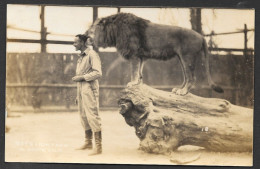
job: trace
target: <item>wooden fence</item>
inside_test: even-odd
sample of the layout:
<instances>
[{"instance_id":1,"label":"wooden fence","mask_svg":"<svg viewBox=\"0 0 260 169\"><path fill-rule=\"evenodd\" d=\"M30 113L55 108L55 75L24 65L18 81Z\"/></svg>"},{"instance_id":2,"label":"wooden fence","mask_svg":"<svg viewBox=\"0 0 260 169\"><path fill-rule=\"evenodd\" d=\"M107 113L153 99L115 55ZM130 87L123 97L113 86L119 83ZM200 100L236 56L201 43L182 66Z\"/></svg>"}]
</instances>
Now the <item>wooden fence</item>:
<instances>
[{"instance_id":1,"label":"wooden fence","mask_svg":"<svg viewBox=\"0 0 260 169\"><path fill-rule=\"evenodd\" d=\"M7 104L18 105L27 105L35 107L57 105L69 107L73 104L76 96L76 85L71 80L75 73L75 69L78 56L75 54L30 53L8 53L6 68L7 72L6 83L6 98ZM219 94L213 91L208 87L204 72L203 66L199 65L197 72L197 82L195 87L191 93L205 97L214 97L226 99L235 104L248 107L253 107L253 55L233 55L230 53L225 55L212 55L210 61L211 73L213 80L224 88L225 94ZM100 107L117 107L117 100L121 92L130 80L129 62L119 57L117 53L111 52L101 52L100 54L102 65L103 76L100 80ZM172 87L180 86L183 80L181 68L178 59L174 58L166 62L150 60L144 65L144 83L163 90L171 91Z\"/></svg>"}]
</instances>

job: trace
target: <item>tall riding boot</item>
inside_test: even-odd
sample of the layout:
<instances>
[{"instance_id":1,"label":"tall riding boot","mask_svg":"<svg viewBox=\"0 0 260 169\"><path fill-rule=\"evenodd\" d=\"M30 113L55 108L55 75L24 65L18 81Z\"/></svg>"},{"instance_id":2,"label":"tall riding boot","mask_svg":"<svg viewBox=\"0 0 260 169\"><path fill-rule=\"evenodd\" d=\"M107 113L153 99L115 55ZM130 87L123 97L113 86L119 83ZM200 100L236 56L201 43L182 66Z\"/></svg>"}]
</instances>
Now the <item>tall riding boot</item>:
<instances>
[{"instance_id":1,"label":"tall riding boot","mask_svg":"<svg viewBox=\"0 0 260 169\"><path fill-rule=\"evenodd\" d=\"M86 130L85 133L85 141L84 146L83 144L80 148L76 149L79 150L92 149L93 148L92 141L92 130L90 129L91 130Z\"/></svg>"},{"instance_id":2,"label":"tall riding boot","mask_svg":"<svg viewBox=\"0 0 260 169\"><path fill-rule=\"evenodd\" d=\"M93 151L89 154L90 156L93 155L101 154L102 152L102 135L100 130L99 132L95 132L94 134L96 147L95 146L95 150L94 148Z\"/></svg>"}]
</instances>

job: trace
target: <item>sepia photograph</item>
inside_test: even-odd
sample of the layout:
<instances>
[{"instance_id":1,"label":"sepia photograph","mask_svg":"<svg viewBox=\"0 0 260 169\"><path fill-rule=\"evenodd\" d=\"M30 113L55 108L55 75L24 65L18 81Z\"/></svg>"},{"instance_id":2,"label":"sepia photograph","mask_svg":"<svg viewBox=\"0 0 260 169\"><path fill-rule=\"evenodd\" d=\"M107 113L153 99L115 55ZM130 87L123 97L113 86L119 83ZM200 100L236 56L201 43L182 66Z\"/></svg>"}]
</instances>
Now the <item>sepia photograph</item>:
<instances>
[{"instance_id":1,"label":"sepia photograph","mask_svg":"<svg viewBox=\"0 0 260 169\"><path fill-rule=\"evenodd\" d=\"M106 6L43 4L6 4L6 45L5 148L5 162L51 163L102 164L169 165L218 166L253 166L254 83L255 29L255 9L210 8L122 6Z\"/></svg>"}]
</instances>

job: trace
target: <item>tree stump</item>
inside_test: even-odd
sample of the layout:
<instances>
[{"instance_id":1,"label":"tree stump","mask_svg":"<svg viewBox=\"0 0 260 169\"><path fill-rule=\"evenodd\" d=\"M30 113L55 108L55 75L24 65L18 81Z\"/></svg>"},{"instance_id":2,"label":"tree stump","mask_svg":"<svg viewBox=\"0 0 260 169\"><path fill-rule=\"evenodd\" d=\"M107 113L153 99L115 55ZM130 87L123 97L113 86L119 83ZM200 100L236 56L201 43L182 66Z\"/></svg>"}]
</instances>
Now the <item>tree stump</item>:
<instances>
[{"instance_id":1,"label":"tree stump","mask_svg":"<svg viewBox=\"0 0 260 169\"><path fill-rule=\"evenodd\" d=\"M248 152L252 151L253 139L253 110L233 105L226 100L214 98L205 98L194 95L190 93L184 96L176 95L172 93L152 88L144 84L142 84L126 88L122 93L121 97L118 103L121 108L119 113L124 117L127 124L134 127L137 136L140 140L140 149L149 153L156 153L165 154L173 152L179 147L185 145L191 145L203 147L207 150L221 152Z\"/></svg>"}]
</instances>

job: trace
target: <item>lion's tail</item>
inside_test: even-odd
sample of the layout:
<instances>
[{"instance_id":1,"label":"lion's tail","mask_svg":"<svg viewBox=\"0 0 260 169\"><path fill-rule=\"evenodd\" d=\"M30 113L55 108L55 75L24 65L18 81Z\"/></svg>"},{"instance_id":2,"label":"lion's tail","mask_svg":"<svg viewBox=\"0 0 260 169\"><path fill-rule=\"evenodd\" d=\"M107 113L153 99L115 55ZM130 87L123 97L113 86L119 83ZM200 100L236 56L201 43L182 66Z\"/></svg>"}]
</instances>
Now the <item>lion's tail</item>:
<instances>
[{"instance_id":1,"label":"lion's tail","mask_svg":"<svg viewBox=\"0 0 260 169\"><path fill-rule=\"evenodd\" d=\"M224 91L221 87L215 84L211 78L210 72L209 61L209 54L206 40L205 39L204 37L203 39L203 47L205 59L205 63L206 73L209 85L210 85L213 90L219 93L223 93Z\"/></svg>"}]
</instances>

